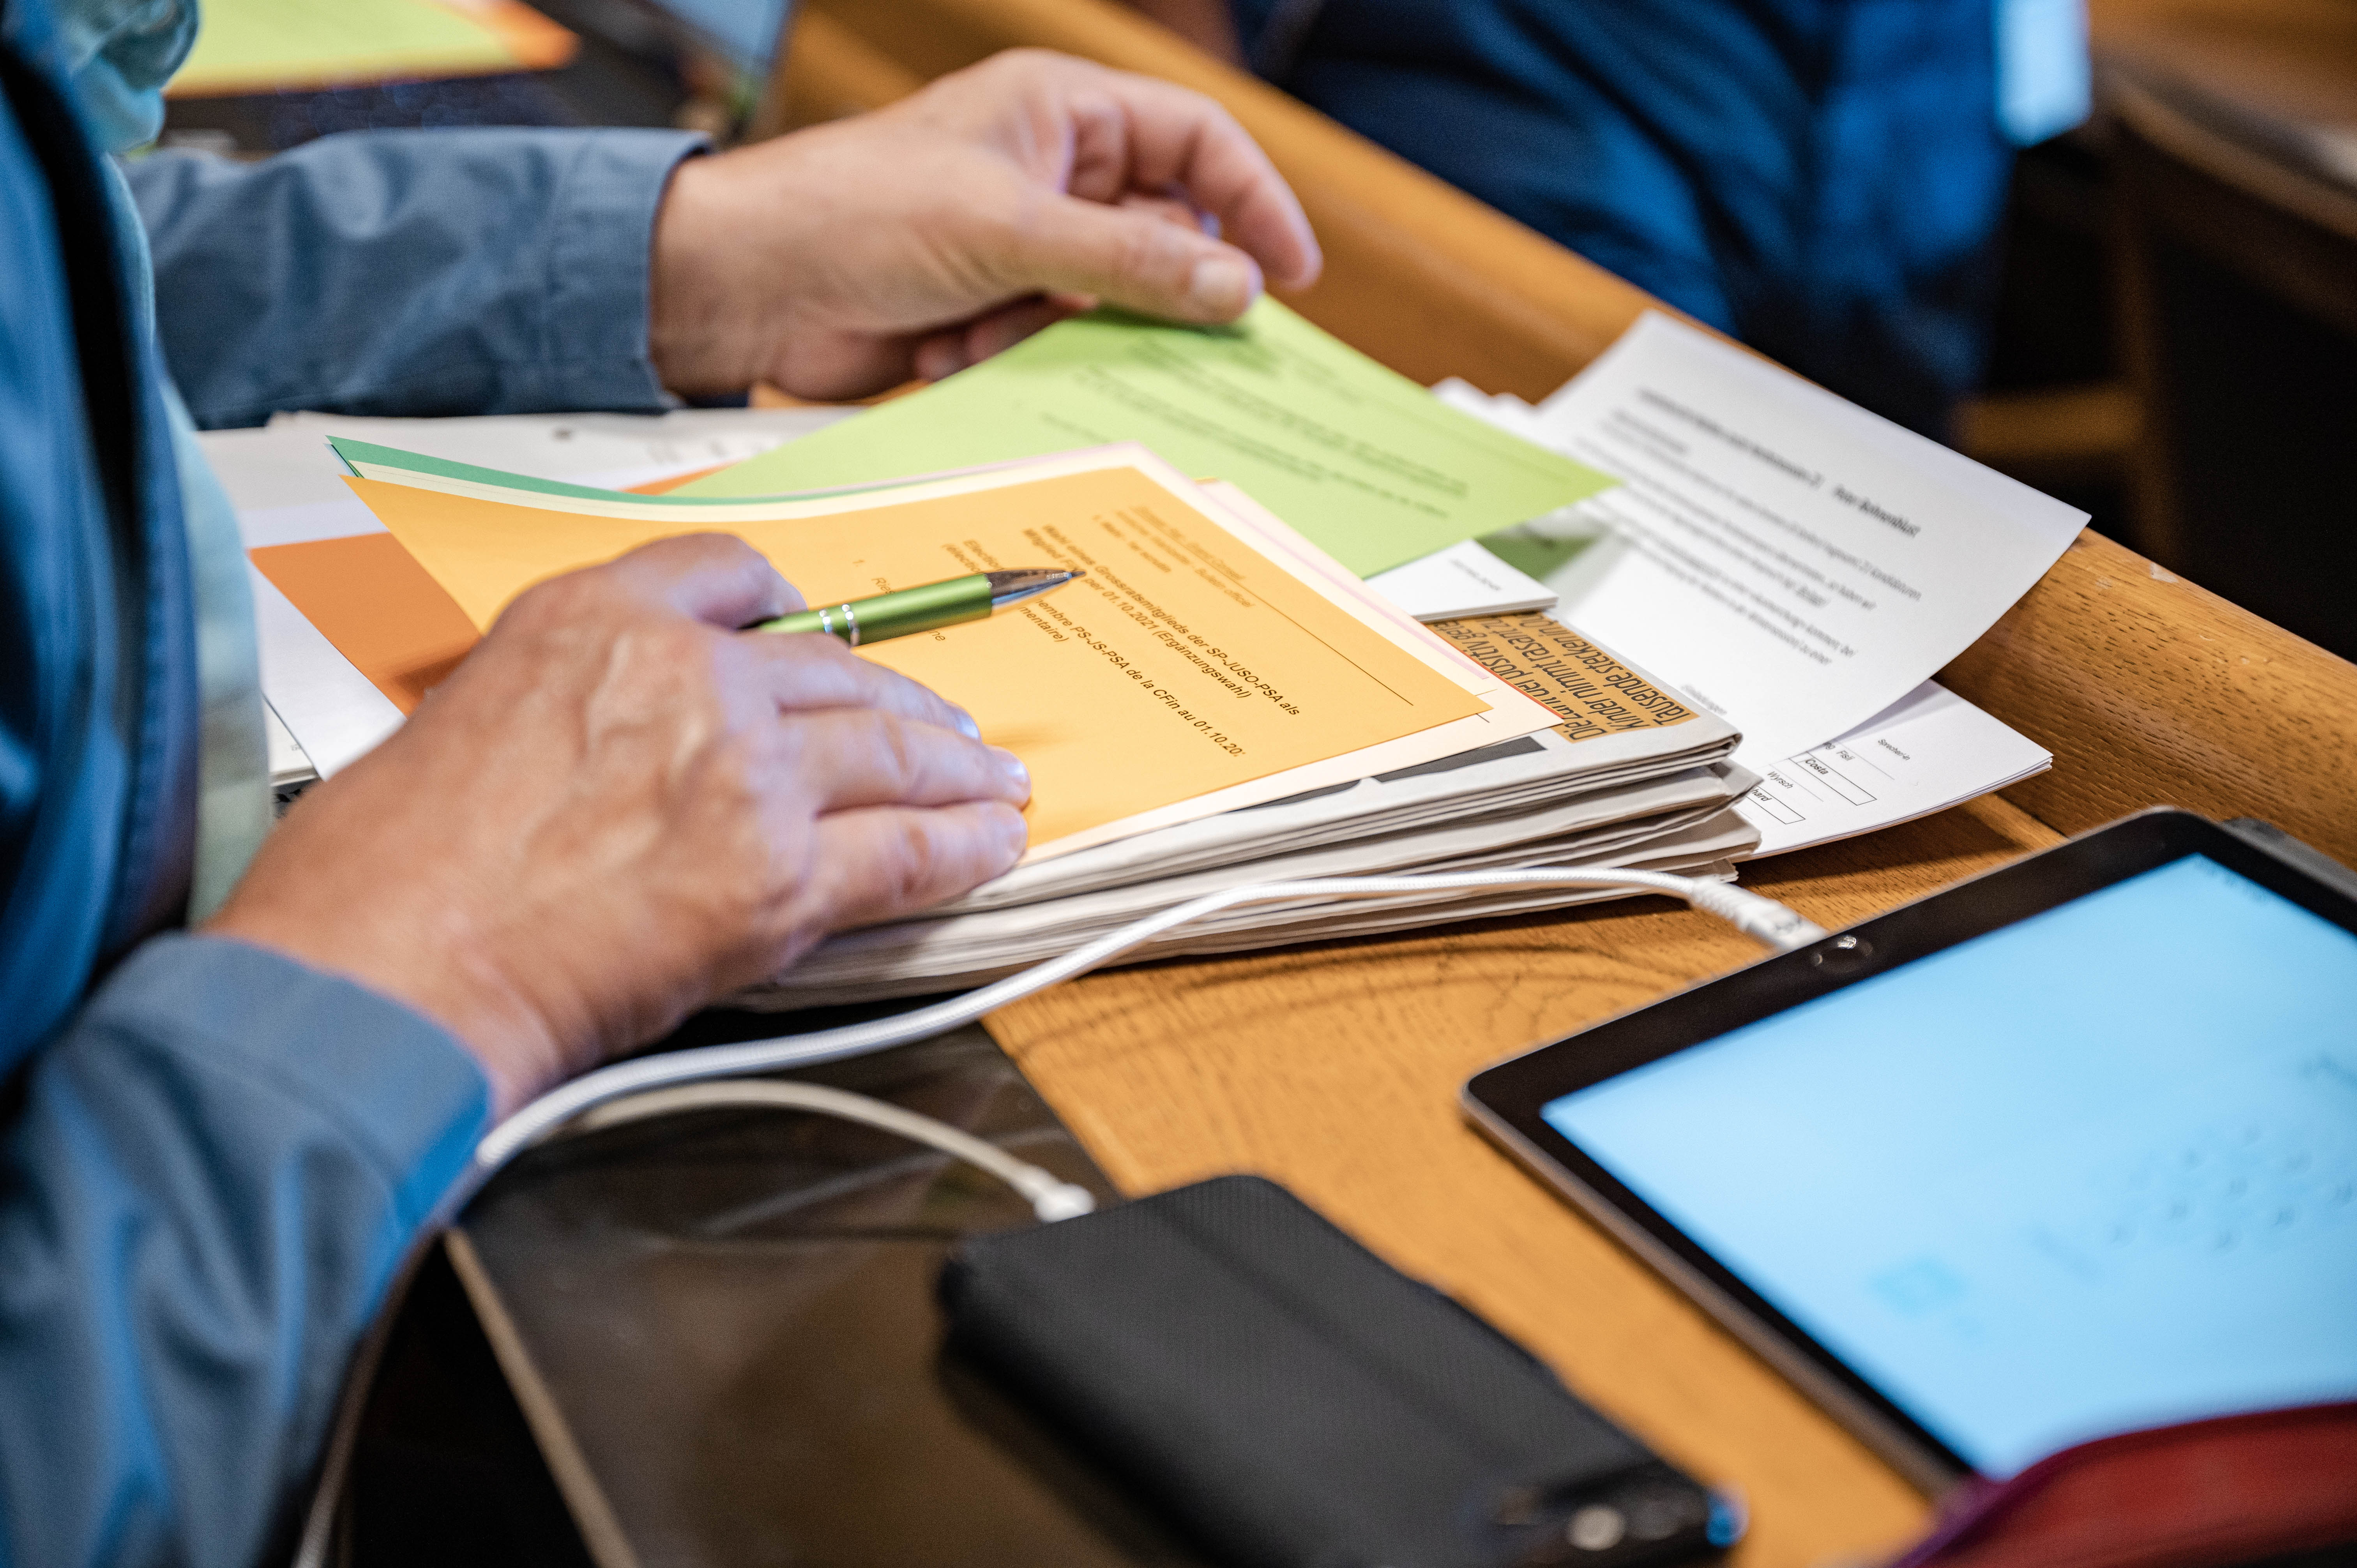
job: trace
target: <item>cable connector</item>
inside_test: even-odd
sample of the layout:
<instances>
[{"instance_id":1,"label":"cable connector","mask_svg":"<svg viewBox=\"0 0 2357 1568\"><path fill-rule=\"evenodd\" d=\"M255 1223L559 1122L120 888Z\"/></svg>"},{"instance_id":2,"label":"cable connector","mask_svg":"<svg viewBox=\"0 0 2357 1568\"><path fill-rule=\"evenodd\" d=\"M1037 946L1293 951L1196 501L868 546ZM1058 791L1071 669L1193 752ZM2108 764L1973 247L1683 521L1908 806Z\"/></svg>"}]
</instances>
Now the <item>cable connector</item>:
<instances>
[{"instance_id":1,"label":"cable connector","mask_svg":"<svg viewBox=\"0 0 2357 1568\"><path fill-rule=\"evenodd\" d=\"M1031 1203L1036 1217L1043 1222L1049 1223L1087 1215L1094 1211L1096 1205L1095 1196L1081 1186L1051 1178L1036 1187L1018 1184L1018 1188ZM1043 1170L1039 1176L1048 1176Z\"/></svg>"},{"instance_id":2,"label":"cable connector","mask_svg":"<svg viewBox=\"0 0 2357 1568\"><path fill-rule=\"evenodd\" d=\"M1691 899L1695 907L1721 918L1740 931L1777 951L1791 951L1824 939L1830 933L1781 903L1729 884L1715 884Z\"/></svg>"}]
</instances>

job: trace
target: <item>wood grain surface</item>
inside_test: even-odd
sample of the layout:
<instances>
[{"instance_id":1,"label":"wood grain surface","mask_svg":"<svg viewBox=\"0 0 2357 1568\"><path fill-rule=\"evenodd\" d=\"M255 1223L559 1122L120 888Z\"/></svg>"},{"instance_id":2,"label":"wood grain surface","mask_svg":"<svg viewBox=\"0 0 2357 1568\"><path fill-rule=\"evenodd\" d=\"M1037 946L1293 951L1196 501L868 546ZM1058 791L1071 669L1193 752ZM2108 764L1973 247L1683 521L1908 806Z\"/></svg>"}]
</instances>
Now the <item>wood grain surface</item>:
<instances>
[{"instance_id":1,"label":"wood grain surface","mask_svg":"<svg viewBox=\"0 0 2357 1568\"><path fill-rule=\"evenodd\" d=\"M1944 682L2054 752L2055 769L2006 790L2006 797L2061 832L2074 834L2149 804L2175 804L2218 818L2259 815L2347 864L2357 864L2357 667L2089 531L1996 626L1941 674Z\"/></svg>"},{"instance_id":2,"label":"wood grain surface","mask_svg":"<svg viewBox=\"0 0 2357 1568\"><path fill-rule=\"evenodd\" d=\"M1226 1171L1258 1171L1283 1182L1401 1268L1448 1289L1550 1361L1577 1390L1710 1483L1738 1485L1754 1509L1755 1530L1736 1559L1749 1568L1801 1568L1884 1553L1921 1527L1927 1506L1896 1474L1591 1222L1550 1195L1468 1126L1456 1110L1458 1086L1487 1062L1757 958L1760 950L1722 925L1660 899L1641 899L1543 918L1101 973L998 1013L988 1026L1116 1182L1131 1192L1154 1191ZM2004 801L1990 800L1878 835L1871 845L1809 851L1759 869L1746 881L1830 926L1849 922L2053 842L2057 836Z\"/></svg>"}]
</instances>

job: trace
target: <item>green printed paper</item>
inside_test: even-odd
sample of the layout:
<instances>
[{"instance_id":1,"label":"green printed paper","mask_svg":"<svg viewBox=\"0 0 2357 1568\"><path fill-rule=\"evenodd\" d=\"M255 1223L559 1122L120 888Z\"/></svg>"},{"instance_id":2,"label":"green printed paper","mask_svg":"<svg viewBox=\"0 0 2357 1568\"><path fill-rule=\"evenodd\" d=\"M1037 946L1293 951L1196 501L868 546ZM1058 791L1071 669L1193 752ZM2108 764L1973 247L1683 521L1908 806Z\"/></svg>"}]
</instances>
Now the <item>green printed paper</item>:
<instances>
[{"instance_id":1,"label":"green printed paper","mask_svg":"<svg viewBox=\"0 0 2357 1568\"><path fill-rule=\"evenodd\" d=\"M1425 390L1351 349L1267 297L1231 328L1183 328L1105 311L1060 324L951 379L679 488L680 497L745 497L858 486L1130 439L1143 443L1187 474L1232 481L1355 572L1365 576L1584 499L1615 482L1604 474L1535 446L1437 402Z\"/></svg>"}]
</instances>

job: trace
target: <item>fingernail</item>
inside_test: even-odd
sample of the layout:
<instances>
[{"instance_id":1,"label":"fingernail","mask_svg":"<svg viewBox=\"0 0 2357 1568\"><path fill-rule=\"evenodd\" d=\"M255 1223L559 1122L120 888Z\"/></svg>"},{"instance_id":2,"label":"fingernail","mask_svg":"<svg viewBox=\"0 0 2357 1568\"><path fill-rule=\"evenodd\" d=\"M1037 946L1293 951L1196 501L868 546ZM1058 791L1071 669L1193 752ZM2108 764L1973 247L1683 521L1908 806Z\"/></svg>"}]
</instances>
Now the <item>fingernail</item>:
<instances>
[{"instance_id":1,"label":"fingernail","mask_svg":"<svg viewBox=\"0 0 2357 1568\"><path fill-rule=\"evenodd\" d=\"M970 714L962 709L952 709L955 727L969 739L980 740L979 725Z\"/></svg>"},{"instance_id":2,"label":"fingernail","mask_svg":"<svg viewBox=\"0 0 2357 1568\"><path fill-rule=\"evenodd\" d=\"M1010 854L1018 854L1028 843L1028 822L1019 814L1011 813L1002 823L1001 832L1003 843Z\"/></svg>"},{"instance_id":3,"label":"fingernail","mask_svg":"<svg viewBox=\"0 0 2357 1568\"><path fill-rule=\"evenodd\" d=\"M1212 255L1197 262L1189 279L1189 303L1203 313L1231 317L1240 313L1250 304L1254 285L1250 267L1231 256Z\"/></svg>"},{"instance_id":4,"label":"fingernail","mask_svg":"<svg viewBox=\"0 0 2357 1568\"><path fill-rule=\"evenodd\" d=\"M1012 753L1000 748L993 747L996 758L1007 782L1028 793L1030 788L1030 776L1025 765Z\"/></svg>"}]
</instances>

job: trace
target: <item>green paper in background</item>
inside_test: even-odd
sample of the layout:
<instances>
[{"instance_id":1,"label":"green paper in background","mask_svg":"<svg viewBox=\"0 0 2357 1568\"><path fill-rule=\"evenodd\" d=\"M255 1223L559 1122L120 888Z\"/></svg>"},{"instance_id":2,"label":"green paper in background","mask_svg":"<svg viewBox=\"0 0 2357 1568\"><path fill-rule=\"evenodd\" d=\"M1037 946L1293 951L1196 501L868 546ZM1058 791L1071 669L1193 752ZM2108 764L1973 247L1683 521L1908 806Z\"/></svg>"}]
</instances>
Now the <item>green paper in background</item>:
<instances>
[{"instance_id":1,"label":"green paper in background","mask_svg":"<svg viewBox=\"0 0 2357 1568\"><path fill-rule=\"evenodd\" d=\"M346 79L372 81L400 75L517 70L517 57L497 34L473 18L427 0L206 0L198 39L172 85L182 91L262 88L277 81L300 84Z\"/></svg>"},{"instance_id":2,"label":"green paper in background","mask_svg":"<svg viewBox=\"0 0 2357 1568\"><path fill-rule=\"evenodd\" d=\"M751 497L873 483L1125 440L1140 441L1191 478L1228 479L1362 576L1585 499L1615 482L1606 475L1529 444L1451 408L1265 296L1237 325L1221 329L1174 327L1105 311L1063 323L942 382L679 488L679 497Z\"/></svg>"}]
</instances>

